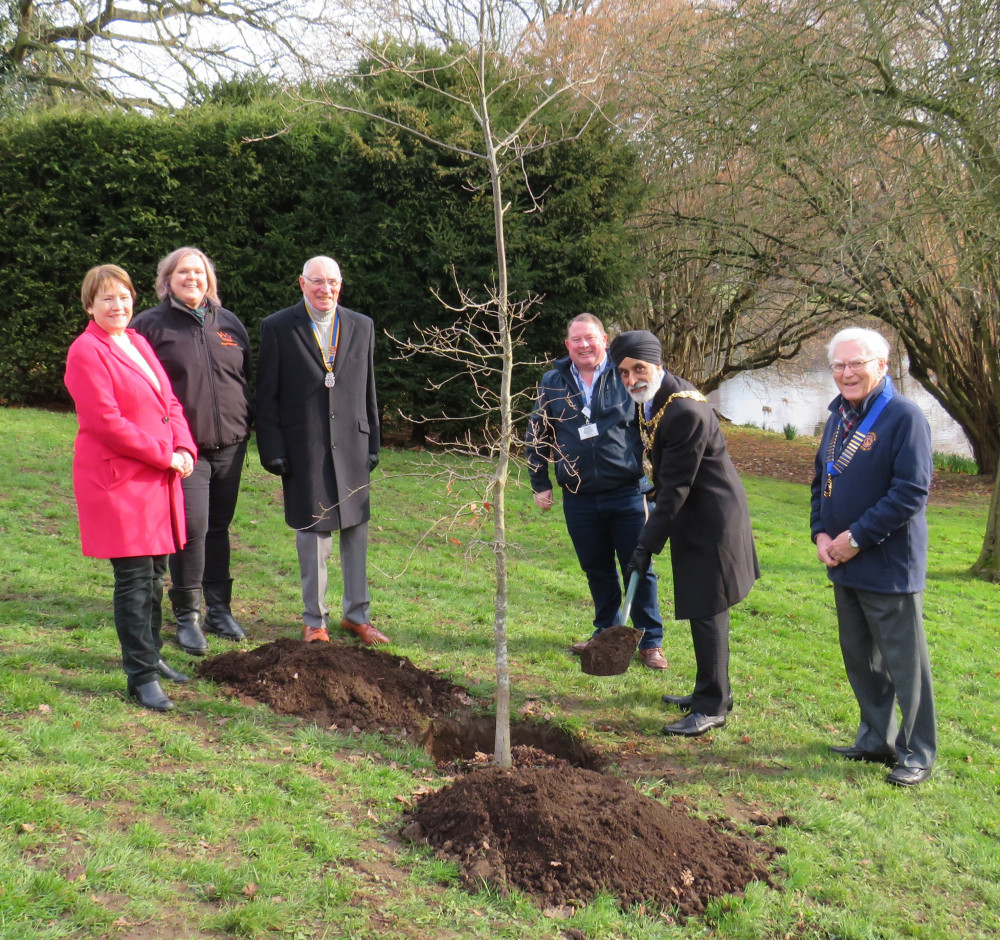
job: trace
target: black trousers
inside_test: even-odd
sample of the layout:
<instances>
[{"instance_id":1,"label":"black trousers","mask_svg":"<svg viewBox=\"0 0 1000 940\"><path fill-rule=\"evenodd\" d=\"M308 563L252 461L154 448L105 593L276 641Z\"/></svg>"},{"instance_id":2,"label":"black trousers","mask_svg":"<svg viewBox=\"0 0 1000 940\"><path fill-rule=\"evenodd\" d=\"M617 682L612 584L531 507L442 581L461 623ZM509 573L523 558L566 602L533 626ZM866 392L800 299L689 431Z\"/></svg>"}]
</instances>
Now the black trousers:
<instances>
[{"instance_id":1,"label":"black trousers","mask_svg":"<svg viewBox=\"0 0 1000 940\"><path fill-rule=\"evenodd\" d=\"M711 617L694 619L690 621L697 671L692 703L691 712L710 716L725 715L727 710L726 703L730 694L729 673L729 640L730 616L728 609Z\"/></svg>"},{"instance_id":2,"label":"black trousers","mask_svg":"<svg viewBox=\"0 0 1000 940\"><path fill-rule=\"evenodd\" d=\"M113 607L115 624L122 651L123 666L130 688L158 678L157 665L162 645L160 634L163 578L167 568L167 555L111 558L115 579Z\"/></svg>"},{"instance_id":3,"label":"black trousers","mask_svg":"<svg viewBox=\"0 0 1000 940\"><path fill-rule=\"evenodd\" d=\"M181 482L185 499L187 539L184 549L170 556L169 565L173 588L180 590L199 590L203 584L230 581L230 546L229 527L235 513L247 443L243 442L228 447L200 452L193 473Z\"/></svg>"}]
</instances>

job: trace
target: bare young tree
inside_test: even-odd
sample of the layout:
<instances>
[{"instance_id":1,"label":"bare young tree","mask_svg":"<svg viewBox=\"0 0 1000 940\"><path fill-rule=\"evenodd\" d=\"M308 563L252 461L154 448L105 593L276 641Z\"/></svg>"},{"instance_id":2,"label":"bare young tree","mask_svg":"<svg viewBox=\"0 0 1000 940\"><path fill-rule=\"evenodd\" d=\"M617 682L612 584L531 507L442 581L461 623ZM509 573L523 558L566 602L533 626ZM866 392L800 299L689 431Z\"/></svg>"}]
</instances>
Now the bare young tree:
<instances>
[{"instance_id":1,"label":"bare young tree","mask_svg":"<svg viewBox=\"0 0 1000 940\"><path fill-rule=\"evenodd\" d=\"M378 73L400 77L453 108L461 124L476 128L475 138L437 136L429 129L412 123L391 102L365 98L363 77L357 83L359 93L355 105L331 99L314 100L314 105L358 112L381 121L385 126L449 150L471 163L469 188L487 194L493 211L494 277L492 283L459 287L460 303L449 308L454 321L445 327L419 330L415 339L401 341L404 355L430 354L455 361L456 370L474 378L477 400L469 406L486 419L487 441L470 449L489 464L482 503L492 512L492 534L484 543L493 557L494 586L493 625L497 680L495 762L511 767L510 714L510 671L508 655L508 543L506 494L519 442L515 422L527 405L524 391L514 388L514 369L519 360L517 337L539 298L511 296L505 221L512 208L505 188L513 173L530 185L529 156L556 143L565 144L584 131L597 109L587 96L594 83L591 77L557 73L530 57L531 45L543 20L538 7L525 6L513 0L448 0L434 5L352 8L366 22L374 18L398 29L395 40L376 43L358 38L359 50L369 69L368 77ZM420 58L418 40L434 46L438 53L431 65ZM543 208L544 194L535 192L531 212Z\"/></svg>"},{"instance_id":2,"label":"bare young tree","mask_svg":"<svg viewBox=\"0 0 1000 940\"><path fill-rule=\"evenodd\" d=\"M96 101L120 107L146 109L182 102L191 87L205 86L243 72L276 76L297 63L308 47L309 25L323 16L323 0L303 5L290 0L80 0L68 3L56 0L0 0L0 74L9 95L16 87L27 97L56 99L63 97Z\"/></svg>"}]
</instances>

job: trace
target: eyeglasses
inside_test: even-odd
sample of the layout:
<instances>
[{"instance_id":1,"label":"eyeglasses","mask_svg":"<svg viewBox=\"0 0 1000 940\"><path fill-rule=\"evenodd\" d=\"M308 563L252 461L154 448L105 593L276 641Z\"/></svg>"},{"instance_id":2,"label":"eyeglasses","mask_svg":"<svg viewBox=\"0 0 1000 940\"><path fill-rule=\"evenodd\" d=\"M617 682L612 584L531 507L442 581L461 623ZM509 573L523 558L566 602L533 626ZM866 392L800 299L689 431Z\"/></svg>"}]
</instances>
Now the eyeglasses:
<instances>
[{"instance_id":1,"label":"eyeglasses","mask_svg":"<svg viewBox=\"0 0 1000 940\"><path fill-rule=\"evenodd\" d=\"M304 278L305 280L316 287L327 286L332 288L337 287L343 282L338 278L305 277Z\"/></svg>"},{"instance_id":2,"label":"eyeglasses","mask_svg":"<svg viewBox=\"0 0 1000 940\"><path fill-rule=\"evenodd\" d=\"M876 360L880 357L874 357L869 359L863 360L857 359L846 362L834 362L830 364L830 368L833 374L840 375L848 368L854 373L858 372L869 363Z\"/></svg>"}]
</instances>

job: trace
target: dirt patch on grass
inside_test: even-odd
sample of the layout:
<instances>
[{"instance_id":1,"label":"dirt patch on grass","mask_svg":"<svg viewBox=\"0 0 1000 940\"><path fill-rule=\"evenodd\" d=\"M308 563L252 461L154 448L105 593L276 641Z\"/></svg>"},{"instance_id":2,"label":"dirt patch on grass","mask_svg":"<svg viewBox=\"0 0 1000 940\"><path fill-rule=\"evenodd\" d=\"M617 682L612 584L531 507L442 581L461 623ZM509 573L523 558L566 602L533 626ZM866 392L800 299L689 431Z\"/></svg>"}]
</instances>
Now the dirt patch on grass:
<instances>
[{"instance_id":1,"label":"dirt patch on grass","mask_svg":"<svg viewBox=\"0 0 1000 940\"><path fill-rule=\"evenodd\" d=\"M406 658L344 642L311 644L284 638L249 651L235 650L198 664L197 675L220 683L231 694L269 705L277 714L294 715L342 730L387 732L422 741L444 770L465 770L449 785L421 796L403 834L412 841L423 841L461 865L465 882L473 889L487 882L505 894L514 888L536 897L544 907L584 904L601 891L616 896L624 906L643 904L685 915L701 913L710 898L741 892L753 880L771 884L768 865L778 850L691 816L681 804L664 804L642 794L626 780L575 765L581 760L594 767L602 763L577 742L559 742L558 731L541 722L517 723L512 733L517 760L513 769L496 768L478 748L487 749L488 720L465 689L417 668ZM453 739L473 752L464 756L441 746Z\"/></svg>"},{"instance_id":2,"label":"dirt patch on grass","mask_svg":"<svg viewBox=\"0 0 1000 940\"><path fill-rule=\"evenodd\" d=\"M790 441L782 435L755 429L724 425L723 429L730 455L737 470L742 474L762 476L789 482L810 484L814 474L814 461L818 440L796 438ZM992 481L989 477L936 471L932 479L930 498L933 503L944 504L961 502L970 497L989 496L992 491Z\"/></svg>"}]
</instances>

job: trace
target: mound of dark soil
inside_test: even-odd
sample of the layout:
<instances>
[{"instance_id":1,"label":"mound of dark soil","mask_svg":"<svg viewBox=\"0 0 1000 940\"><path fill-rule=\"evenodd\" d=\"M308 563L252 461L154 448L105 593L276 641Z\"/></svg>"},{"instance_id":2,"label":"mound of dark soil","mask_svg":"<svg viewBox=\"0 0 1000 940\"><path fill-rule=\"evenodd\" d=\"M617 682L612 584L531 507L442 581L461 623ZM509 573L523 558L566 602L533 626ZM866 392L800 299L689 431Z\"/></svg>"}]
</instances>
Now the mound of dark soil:
<instances>
[{"instance_id":1,"label":"mound of dark soil","mask_svg":"<svg viewBox=\"0 0 1000 940\"><path fill-rule=\"evenodd\" d=\"M285 637L251 650L234 650L198 664L197 675L220 683L230 693L269 705L277 714L294 715L346 730L419 732L430 719L469 709L473 702L465 690L416 667L406 658L348 643L307 643Z\"/></svg>"},{"instance_id":2,"label":"mound of dark soil","mask_svg":"<svg viewBox=\"0 0 1000 940\"><path fill-rule=\"evenodd\" d=\"M507 771L488 763L492 728L464 689L415 667L408 659L346 642L307 644L299 640L281 639L252 650L235 650L200 663L197 675L220 683L229 693L267 704L278 714L293 715L342 729L415 734L444 767L469 770L453 783L421 798L403 835L412 840L424 840L460 864L470 889L488 882L504 893L516 887L551 907L586 902L601 890L619 898L624 906L639 903L677 909L683 916L702 912L709 898L741 891L754 879L770 883L767 864L777 851L690 816L681 805L665 805L642 795L625 780L572 765L586 759L593 767L599 763L580 742L563 742L549 725L519 723L511 732L516 767ZM453 759L471 747L466 760Z\"/></svg>"},{"instance_id":3,"label":"mound of dark soil","mask_svg":"<svg viewBox=\"0 0 1000 940\"><path fill-rule=\"evenodd\" d=\"M741 893L752 880L772 884L767 865L778 851L742 837L731 835L689 815L681 806L662 804L641 794L625 780L579 768L519 767L509 770L492 767L472 772L439 791L422 798L402 835L412 841L425 841L462 865L464 879L472 888L486 881L503 892L515 887L555 906L588 902L601 890L616 896L624 906L641 903L676 909L684 916L702 913L709 898Z\"/></svg>"}]
</instances>

